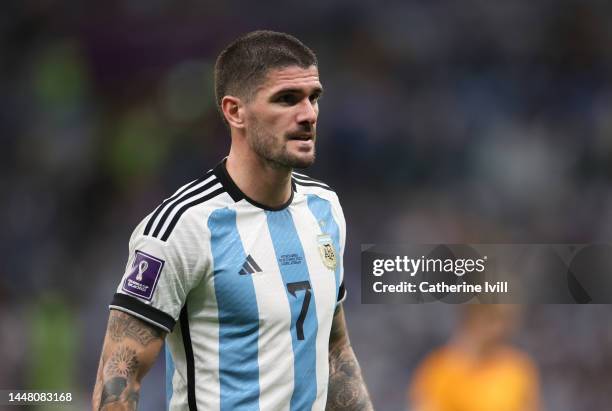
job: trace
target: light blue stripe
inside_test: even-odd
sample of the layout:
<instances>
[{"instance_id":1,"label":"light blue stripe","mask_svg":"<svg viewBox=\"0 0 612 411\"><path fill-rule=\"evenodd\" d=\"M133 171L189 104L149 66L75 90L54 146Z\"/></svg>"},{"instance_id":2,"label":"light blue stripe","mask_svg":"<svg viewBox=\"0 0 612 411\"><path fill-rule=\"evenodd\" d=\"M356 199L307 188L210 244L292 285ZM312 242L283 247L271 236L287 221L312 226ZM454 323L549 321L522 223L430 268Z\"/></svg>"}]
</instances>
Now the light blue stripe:
<instances>
[{"instance_id":1,"label":"light blue stripe","mask_svg":"<svg viewBox=\"0 0 612 411\"><path fill-rule=\"evenodd\" d=\"M340 284L340 276L342 265L341 251L340 246L340 232L339 227L333 216L330 202L318 196L312 194L307 196L308 205L311 212L316 219L323 232L331 236L336 253L337 264L335 269L336 291L336 298L338 295Z\"/></svg>"},{"instance_id":2,"label":"light blue stripe","mask_svg":"<svg viewBox=\"0 0 612 411\"><path fill-rule=\"evenodd\" d=\"M166 363L165 372L166 398L166 410L169 410L169 405L172 397L173 391L173 387L172 380L175 368L173 360L170 352L167 346L165 346L165 365Z\"/></svg>"},{"instance_id":3,"label":"light blue stripe","mask_svg":"<svg viewBox=\"0 0 612 411\"><path fill-rule=\"evenodd\" d=\"M302 245L289 210L285 209L281 211L266 211L268 226L273 244L277 261L281 260L282 256L297 254L301 259L301 263L293 264L279 265L291 311L291 333L294 358L294 389L291 399L290 410L294 411L311 409L316 397L316 338L318 327L315 297L311 289L311 299L303 326L304 340L298 340L296 324L301 311L306 293L305 289L295 292L295 296L288 292L287 284L297 282L310 281L309 274Z\"/></svg>"},{"instance_id":4,"label":"light blue stripe","mask_svg":"<svg viewBox=\"0 0 612 411\"><path fill-rule=\"evenodd\" d=\"M208 226L211 233L211 243L214 272L214 285L218 307L219 335L220 411L249 410L259 410L259 378L258 355L259 317L254 286L251 275L240 275L239 271L247 257L237 229L236 212L227 208L214 210L208 220Z\"/></svg>"}]
</instances>

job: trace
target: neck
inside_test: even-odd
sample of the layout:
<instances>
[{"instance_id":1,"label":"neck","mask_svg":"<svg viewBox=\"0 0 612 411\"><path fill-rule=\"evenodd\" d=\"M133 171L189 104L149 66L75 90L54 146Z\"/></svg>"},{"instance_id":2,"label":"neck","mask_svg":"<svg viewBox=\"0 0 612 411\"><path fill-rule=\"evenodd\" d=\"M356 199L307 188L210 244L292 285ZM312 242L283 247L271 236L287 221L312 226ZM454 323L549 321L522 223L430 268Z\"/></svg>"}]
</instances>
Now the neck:
<instances>
[{"instance_id":1,"label":"neck","mask_svg":"<svg viewBox=\"0 0 612 411\"><path fill-rule=\"evenodd\" d=\"M291 198L291 168L276 167L253 153L250 155L245 155L232 147L226 163L227 172L238 187L246 196L255 201L266 206L273 207L279 207L286 203Z\"/></svg>"}]
</instances>

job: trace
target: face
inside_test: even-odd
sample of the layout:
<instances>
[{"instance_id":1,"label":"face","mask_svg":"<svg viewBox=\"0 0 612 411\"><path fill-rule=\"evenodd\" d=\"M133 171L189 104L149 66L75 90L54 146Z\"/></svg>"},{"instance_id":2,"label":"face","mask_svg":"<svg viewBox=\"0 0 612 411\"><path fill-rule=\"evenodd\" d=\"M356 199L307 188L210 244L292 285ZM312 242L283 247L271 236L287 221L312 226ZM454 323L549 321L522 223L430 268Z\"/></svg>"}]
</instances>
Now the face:
<instances>
[{"instance_id":1,"label":"face","mask_svg":"<svg viewBox=\"0 0 612 411\"><path fill-rule=\"evenodd\" d=\"M316 124L319 110L318 99L322 92L322 88L316 67L312 66L306 69L295 66L270 70L265 81L257 90L254 96L245 105L245 126L246 136L249 146L258 156L271 165L278 168L304 168L310 166L315 159Z\"/></svg>"}]
</instances>

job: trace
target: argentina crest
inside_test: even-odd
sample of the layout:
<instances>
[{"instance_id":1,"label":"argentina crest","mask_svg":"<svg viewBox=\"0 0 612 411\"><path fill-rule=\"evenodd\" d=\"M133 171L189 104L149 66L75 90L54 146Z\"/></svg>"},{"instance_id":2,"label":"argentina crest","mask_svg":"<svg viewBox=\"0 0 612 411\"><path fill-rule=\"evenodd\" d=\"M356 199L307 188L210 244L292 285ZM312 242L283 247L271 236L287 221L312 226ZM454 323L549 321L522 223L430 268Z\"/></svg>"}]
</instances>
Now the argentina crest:
<instances>
[{"instance_id":1,"label":"argentina crest","mask_svg":"<svg viewBox=\"0 0 612 411\"><path fill-rule=\"evenodd\" d=\"M331 270L335 270L337 265L337 261L336 252L330 235L326 234L318 235L318 242L319 252L322 259L324 265Z\"/></svg>"}]
</instances>

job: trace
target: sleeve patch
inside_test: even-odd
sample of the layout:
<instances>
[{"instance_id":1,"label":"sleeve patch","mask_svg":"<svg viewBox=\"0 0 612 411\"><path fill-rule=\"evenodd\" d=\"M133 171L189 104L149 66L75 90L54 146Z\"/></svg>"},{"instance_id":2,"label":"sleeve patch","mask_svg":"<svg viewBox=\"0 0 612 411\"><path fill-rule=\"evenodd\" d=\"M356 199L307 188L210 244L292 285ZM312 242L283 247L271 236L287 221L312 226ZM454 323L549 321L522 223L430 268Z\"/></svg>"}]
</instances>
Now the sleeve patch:
<instances>
[{"instance_id":1,"label":"sleeve patch","mask_svg":"<svg viewBox=\"0 0 612 411\"><path fill-rule=\"evenodd\" d=\"M161 273L165 261L136 249L130 273L125 279L122 285L122 290L127 293L144 299L150 301L152 297Z\"/></svg>"}]
</instances>

